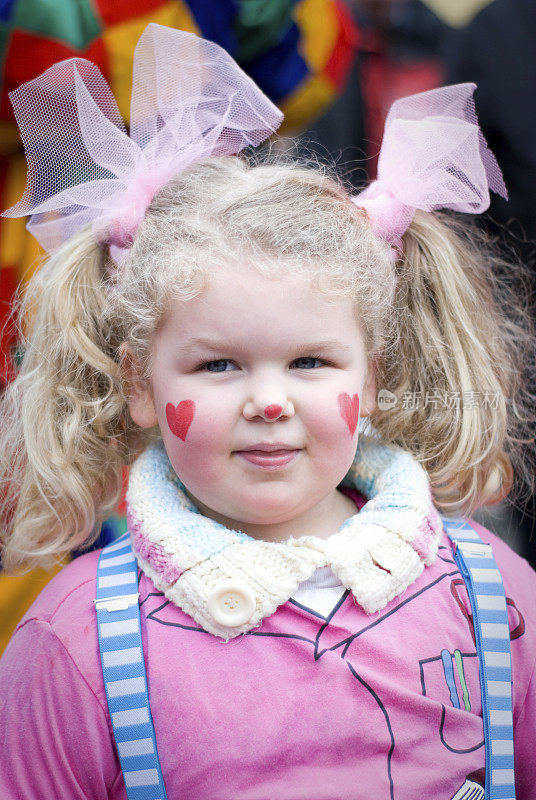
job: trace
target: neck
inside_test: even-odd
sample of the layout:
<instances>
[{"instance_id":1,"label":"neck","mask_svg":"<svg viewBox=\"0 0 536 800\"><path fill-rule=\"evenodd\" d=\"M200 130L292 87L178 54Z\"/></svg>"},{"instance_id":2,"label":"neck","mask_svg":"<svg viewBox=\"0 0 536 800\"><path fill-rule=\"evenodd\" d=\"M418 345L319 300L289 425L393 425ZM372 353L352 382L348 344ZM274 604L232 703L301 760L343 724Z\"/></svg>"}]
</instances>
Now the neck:
<instances>
[{"instance_id":1,"label":"neck","mask_svg":"<svg viewBox=\"0 0 536 800\"><path fill-rule=\"evenodd\" d=\"M356 506L352 500L337 490L333 490L327 497L313 508L307 509L290 519L266 524L236 520L232 520L210 509L193 496L189 495L192 501L202 514L232 530L240 531L257 540L273 542L279 542L303 536L314 536L321 539L326 539L338 531L346 520L358 513Z\"/></svg>"}]
</instances>

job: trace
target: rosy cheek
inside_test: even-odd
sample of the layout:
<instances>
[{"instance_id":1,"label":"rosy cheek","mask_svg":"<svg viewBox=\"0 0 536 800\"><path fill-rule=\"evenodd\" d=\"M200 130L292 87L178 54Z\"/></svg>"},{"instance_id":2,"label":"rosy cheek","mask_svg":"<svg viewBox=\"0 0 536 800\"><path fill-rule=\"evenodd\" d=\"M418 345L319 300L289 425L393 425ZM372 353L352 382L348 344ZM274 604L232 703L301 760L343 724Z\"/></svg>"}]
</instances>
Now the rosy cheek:
<instances>
[{"instance_id":1,"label":"rosy cheek","mask_svg":"<svg viewBox=\"0 0 536 800\"><path fill-rule=\"evenodd\" d=\"M185 440L194 416L195 408L194 400L181 400L177 406L171 403L167 403L165 411L168 425L172 433L183 441Z\"/></svg>"},{"instance_id":2,"label":"rosy cheek","mask_svg":"<svg viewBox=\"0 0 536 800\"><path fill-rule=\"evenodd\" d=\"M338 404L340 415L346 423L351 437L354 435L358 423L359 413L359 398L357 394L351 396L345 392L338 395Z\"/></svg>"}]
</instances>

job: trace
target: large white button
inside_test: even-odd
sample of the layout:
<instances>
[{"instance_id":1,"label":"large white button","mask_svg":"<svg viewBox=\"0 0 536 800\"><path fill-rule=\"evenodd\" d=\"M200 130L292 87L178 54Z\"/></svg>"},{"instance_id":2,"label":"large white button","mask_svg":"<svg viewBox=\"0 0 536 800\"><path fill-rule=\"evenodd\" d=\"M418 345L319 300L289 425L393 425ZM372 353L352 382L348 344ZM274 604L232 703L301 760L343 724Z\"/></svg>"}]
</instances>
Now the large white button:
<instances>
[{"instance_id":1,"label":"large white button","mask_svg":"<svg viewBox=\"0 0 536 800\"><path fill-rule=\"evenodd\" d=\"M237 627L249 621L254 613L256 606L255 594L247 584L237 581L227 580L218 584L209 595L207 603L209 611L216 622L225 627Z\"/></svg>"}]
</instances>

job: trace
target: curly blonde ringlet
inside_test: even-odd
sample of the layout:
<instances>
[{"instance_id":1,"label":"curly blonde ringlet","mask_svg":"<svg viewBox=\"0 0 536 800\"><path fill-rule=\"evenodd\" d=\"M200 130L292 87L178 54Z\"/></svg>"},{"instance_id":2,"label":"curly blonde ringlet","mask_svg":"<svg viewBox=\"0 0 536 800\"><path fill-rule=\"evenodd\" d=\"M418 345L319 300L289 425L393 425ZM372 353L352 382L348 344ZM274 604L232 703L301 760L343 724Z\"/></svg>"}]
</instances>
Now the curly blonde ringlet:
<instances>
[{"instance_id":1,"label":"curly blonde ringlet","mask_svg":"<svg viewBox=\"0 0 536 800\"><path fill-rule=\"evenodd\" d=\"M20 304L19 317L24 358L18 376L6 389L0 410L1 472L2 497L0 501L3 567L7 572L23 566L48 566L66 553L91 541L100 521L115 508L121 487L121 471L130 447L138 438L138 431L126 431L121 371L114 359L112 335L103 321L102 253L90 231L84 231L57 251L31 279Z\"/></svg>"},{"instance_id":2,"label":"curly blonde ringlet","mask_svg":"<svg viewBox=\"0 0 536 800\"><path fill-rule=\"evenodd\" d=\"M20 314L22 329L29 331L19 374L6 391L0 411L1 553L5 570L48 564L72 550L94 542L102 520L113 510L121 493L122 471L159 432L135 426L128 412L128 371L121 367L125 353L133 354L150 382L152 342L171 302L186 301L202 292L214 271L231 264L258 269L275 280L286 274L302 274L330 296L352 297L370 363L375 365L377 385L397 393L435 387L500 391L500 407L492 413L432 413L429 407L416 415L399 406L389 412L375 411L371 422L384 439L409 448L430 472L435 500L442 511L460 511L490 499L489 484L508 474L509 458L504 443L519 441L526 419L514 373L529 340L521 319L507 324L485 275L489 267L456 224L437 215L417 214L405 237L405 259L394 264L389 247L373 235L365 214L349 201L344 184L322 170L270 157L263 162L232 157L212 158L194 165L168 184L154 197L123 265L117 270L89 231L81 232L50 257L31 281ZM445 297L455 286L456 299Z\"/></svg>"},{"instance_id":3,"label":"curly blonde ringlet","mask_svg":"<svg viewBox=\"0 0 536 800\"><path fill-rule=\"evenodd\" d=\"M497 502L509 494L516 478L514 498L525 498L534 492L536 408L536 343L532 309L534 286L529 270L520 264L510 264L500 257L486 234L466 219L447 214L418 212L403 238L403 258L398 262L396 357L379 362L376 385L387 388L398 398L396 406L384 413L378 408L371 417L372 424L385 440L395 442L415 455L429 473L435 504L446 515L470 514L479 507Z\"/></svg>"}]
</instances>

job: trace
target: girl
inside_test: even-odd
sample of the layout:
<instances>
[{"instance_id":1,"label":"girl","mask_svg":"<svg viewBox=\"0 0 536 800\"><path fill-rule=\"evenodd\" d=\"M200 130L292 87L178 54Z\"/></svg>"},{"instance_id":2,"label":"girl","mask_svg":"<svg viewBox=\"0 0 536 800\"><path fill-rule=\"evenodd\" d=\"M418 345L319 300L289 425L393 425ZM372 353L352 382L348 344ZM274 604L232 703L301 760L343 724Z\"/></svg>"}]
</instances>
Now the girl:
<instances>
[{"instance_id":1,"label":"girl","mask_svg":"<svg viewBox=\"0 0 536 800\"><path fill-rule=\"evenodd\" d=\"M483 243L461 223L432 209L483 210L489 201L488 186L503 191L501 175L478 131L471 105L472 86L451 87L396 103L388 119L377 181L353 201L340 183L313 169L236 157L238 151L267 137L281 116L218 47L152 24L141 38L135 57L132 127L127 137L106 86L87 61L65 62L16 92L13 99L30 161L27 193L10 214L34 211L31 228L52 253L26 297L23 317L28 335L23 364L4 401L1 450L6 495L2 509L4 569L46 563L95 539L100 523L118 502L123 466L131 465L127 498L130 536L140 578L133 588L130 544L123 539L100 559L97 551L78 558L50 583L17 628L1 662L2 798L192 798L219 799L478 798L498 784L500 797L513 797L510 683L495 676L512 654L515 779L518 798L533 797L536 778L531 727L536 712L534 574L506 545L475 523L455 523L491 543L505 586L509 625L498 625L485 691L496 698L493 749L485 745L477 644L482 636L439 511L454 518L508 494L514 474L530 479L529 414L533 341L520 317L506 316L507 287L493 277L494 263ZM41 126L28 123L46 113L56 128L53 159ZM151 711L143 704L145 661ZM135 634L138 590L142 643ZM500 604L490 588L483 606Z\"/></svg>"}]
</instances>

